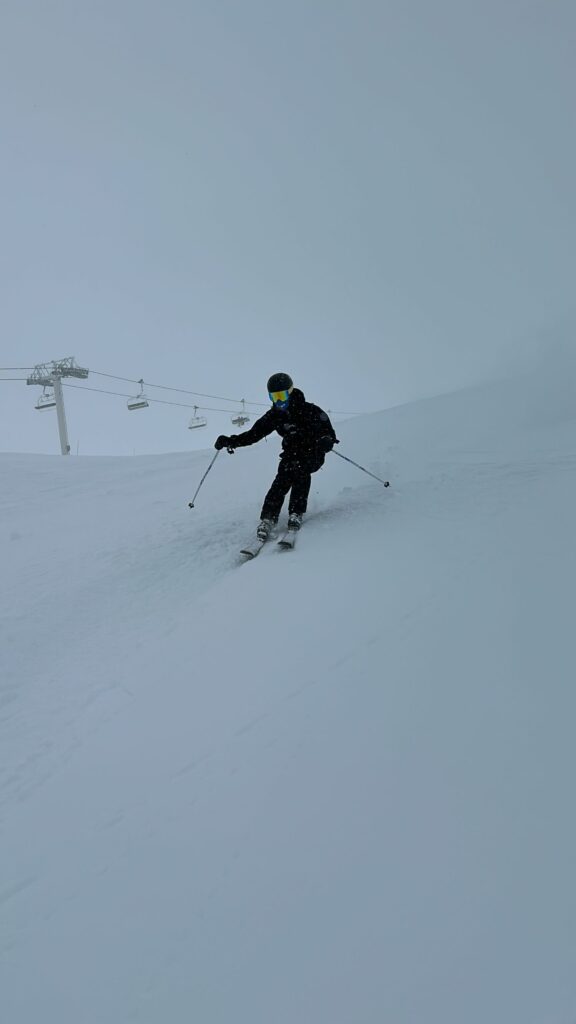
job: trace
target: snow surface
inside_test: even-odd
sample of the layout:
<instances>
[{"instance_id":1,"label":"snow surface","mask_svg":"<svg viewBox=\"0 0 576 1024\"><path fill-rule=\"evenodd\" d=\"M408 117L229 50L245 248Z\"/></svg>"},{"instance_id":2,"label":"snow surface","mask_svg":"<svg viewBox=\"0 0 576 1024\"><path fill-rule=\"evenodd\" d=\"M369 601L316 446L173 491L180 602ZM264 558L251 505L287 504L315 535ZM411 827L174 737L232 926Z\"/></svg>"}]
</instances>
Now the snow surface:
<instances>
[{"instance_id":1,"label":"snow surface","mask_svg":"<svg viewBox=\"0 0 576 1024\"><path fill-rule=\"evenodd\" d=\"M573 367L552 365L538 373L352 420L340 427L341 451L392 482L388 491L334 455L314 478L310 512L294 553L267 546L256 561L241 565L237 552L251 532L276 462L277 440L218 458L192 511L186 506L213 452L119 459L0 455L1 673L0 1021L4 1024L421 1024L574 1024L576 1017L575 629L576 404Z\"/></svg>"}]
</instances>

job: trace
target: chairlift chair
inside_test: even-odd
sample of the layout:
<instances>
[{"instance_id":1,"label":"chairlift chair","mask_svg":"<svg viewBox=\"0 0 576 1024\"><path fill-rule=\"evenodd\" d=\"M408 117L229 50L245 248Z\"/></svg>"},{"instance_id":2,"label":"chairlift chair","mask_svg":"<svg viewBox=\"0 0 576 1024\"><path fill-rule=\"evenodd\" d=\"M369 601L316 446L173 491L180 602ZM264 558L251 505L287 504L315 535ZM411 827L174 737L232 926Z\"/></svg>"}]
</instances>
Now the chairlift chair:
<instances>
[{"instance_id":1,"label":"chairlift chair","mask_svg":"<svg viewBox=\"0 0 576 1024\"><path fill-rule=\"evenodd\" d=\"M197 413L198 407L194 405L194 414L191 418L188 425L189 429L194 429L206 426L208 421L205 416L198 416Z\"/></svg>"},{"instance_id":2,"label":"chairlift chair","mask_svg":"<svg viewBox=\"0 0 576 1024\"><path fill-rule=\"evenodd\" d=\"M56 403L54 391L49 389L47 386L44 386L42 394L39 397L35 407L37 410L41 410L55 407Z\"/></svg>"},{"instance_id":3,"label":"chairlift chair","mask_svg":"<svg viewBox=\"0 0 576 1024\"><path fill-rule=\"evenodd\" d=\"M245 400L241 400L242 410L237 414L231 417L231 422L236 426L241 427L250 422L250 418L246 412L245 407Z\"/></svg>"},{"instance_id":4,"label":"chairlift chair","mask_svg":"<svg viewBox=\"0 0 576 1024\"><path fill-rule=\"evenodd\" d=\"M134 397L128 399L127 403L127 407L130 411L148 407L149 403L146 396L143 391L143 379L139 380L140 388L140 392Z\"/></svg>"}]
</instances>

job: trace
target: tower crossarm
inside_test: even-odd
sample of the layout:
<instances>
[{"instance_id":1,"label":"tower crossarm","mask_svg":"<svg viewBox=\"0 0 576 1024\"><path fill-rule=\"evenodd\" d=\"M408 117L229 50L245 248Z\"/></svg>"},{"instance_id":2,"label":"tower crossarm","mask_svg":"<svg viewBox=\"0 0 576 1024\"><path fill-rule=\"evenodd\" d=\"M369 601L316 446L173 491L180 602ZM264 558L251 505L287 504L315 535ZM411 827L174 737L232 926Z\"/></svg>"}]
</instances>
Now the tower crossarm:
<instances>
[{"instance_id":1,"label":"tower crossarm","mask_svg":"<svg viewBox=\"0 0 576 1024\"><path fill-rule=\"evenodd\" d=\"M88 369L76 365L74 357L67 357L67 358L42 364L37 364L30 375L26 380L27 385L33 385L48 386L52 384L55 378L59 378L72 377L84 379L88 377L89 373Z\"/></svg>"}]
</instances>

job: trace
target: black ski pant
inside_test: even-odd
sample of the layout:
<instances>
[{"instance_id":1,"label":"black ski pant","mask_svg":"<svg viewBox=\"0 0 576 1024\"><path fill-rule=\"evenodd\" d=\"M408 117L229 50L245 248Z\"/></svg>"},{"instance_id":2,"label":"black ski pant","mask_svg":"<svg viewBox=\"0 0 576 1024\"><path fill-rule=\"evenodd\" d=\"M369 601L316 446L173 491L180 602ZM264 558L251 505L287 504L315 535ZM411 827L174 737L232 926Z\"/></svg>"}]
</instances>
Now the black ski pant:
<instances>
[{"instance_id":1,"label":"black ski pant","mask_svg":"<svg viewBox=\"0 0 576 1024\"><path fill-rule=\"evenodd\" d=\"M277 474L265 498L261 513L261 518L278 519L286 495L290 492L289 507L289 513L305 514L307 507L307 502L311 484L311 474L319 470L324 463L325 458L324 454L295 456L284 452L281 456Z\"/></svg>"}]
</instances>

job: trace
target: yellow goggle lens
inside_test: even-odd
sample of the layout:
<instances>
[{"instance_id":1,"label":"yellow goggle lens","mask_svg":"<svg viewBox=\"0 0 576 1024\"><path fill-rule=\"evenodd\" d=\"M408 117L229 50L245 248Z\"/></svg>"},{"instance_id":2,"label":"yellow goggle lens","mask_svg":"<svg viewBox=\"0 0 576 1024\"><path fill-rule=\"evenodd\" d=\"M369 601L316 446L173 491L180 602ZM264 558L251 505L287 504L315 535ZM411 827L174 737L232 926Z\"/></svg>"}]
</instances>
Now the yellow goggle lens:
<instances>
[{"instance_id":1,"label":"yellow goggle lens","mask_svg":"<svg viewBox=\"0 0 576 1024\"><path fill-rule=\"evenodd\" d=\"M278 391L274 392L269 392L269 396L273 403L280 403L288 401L289 396L293 389L291 388L287 390Z\"/></svg>"}]
</instances>

